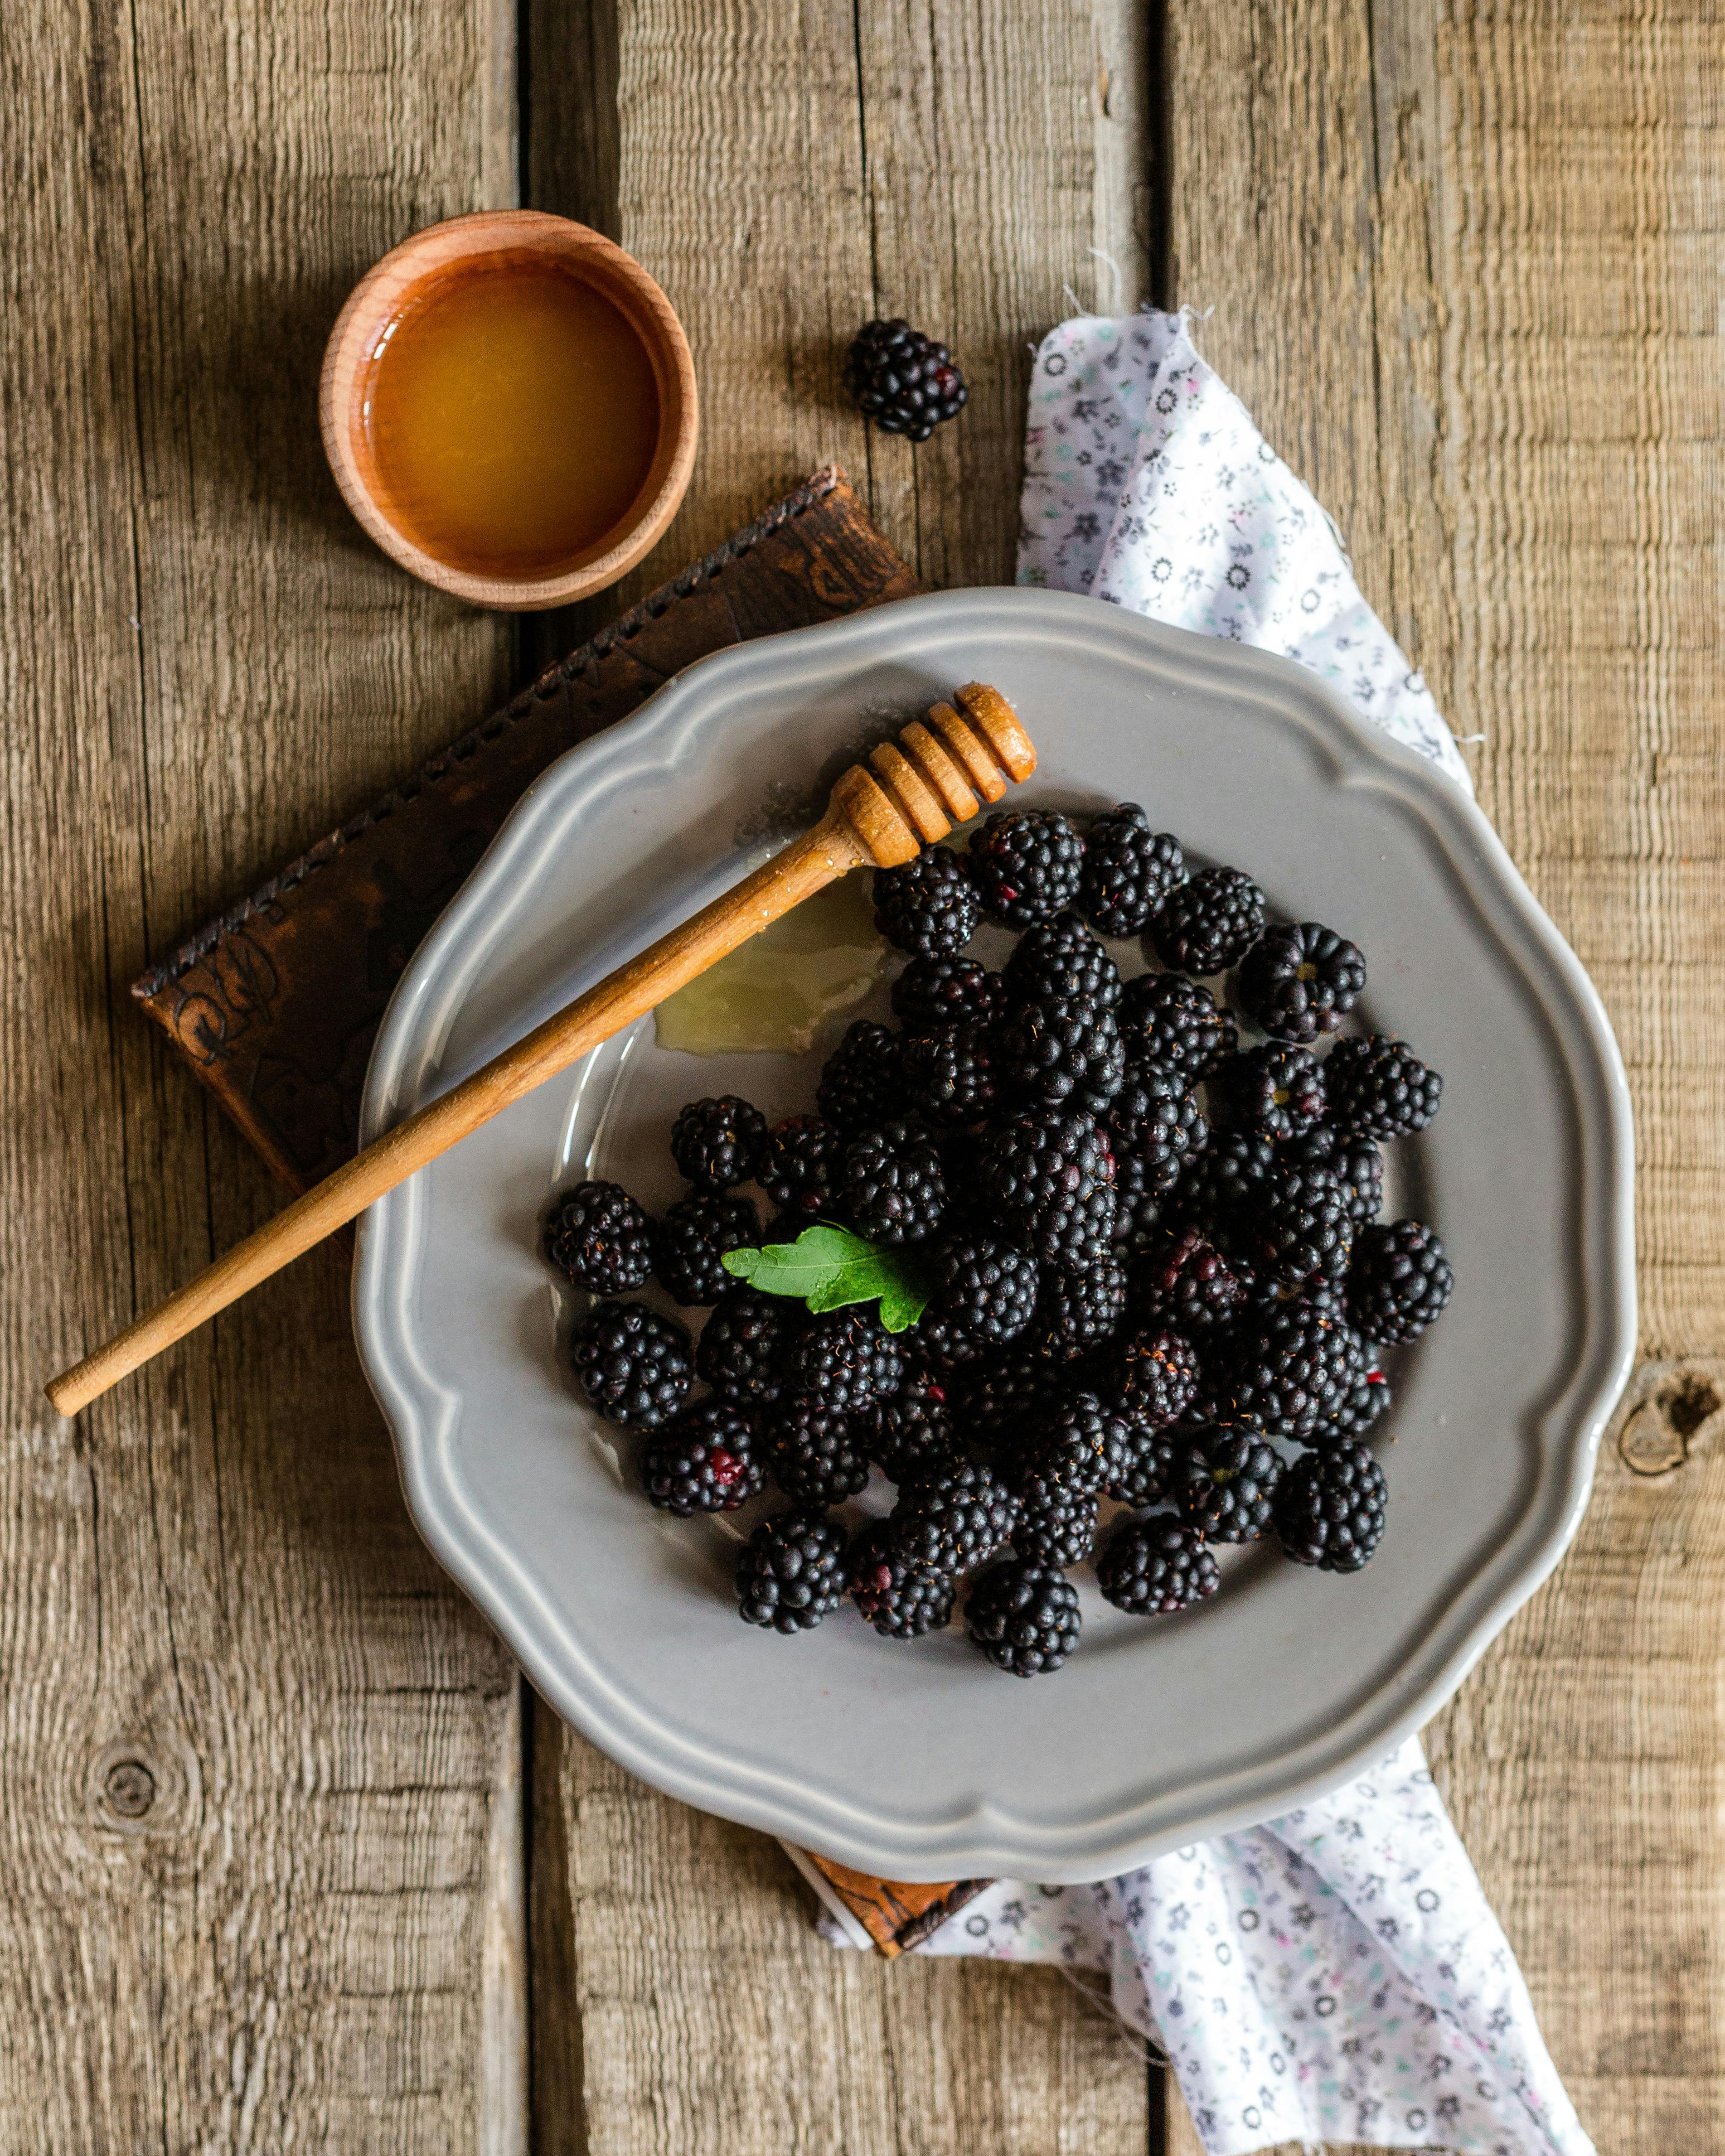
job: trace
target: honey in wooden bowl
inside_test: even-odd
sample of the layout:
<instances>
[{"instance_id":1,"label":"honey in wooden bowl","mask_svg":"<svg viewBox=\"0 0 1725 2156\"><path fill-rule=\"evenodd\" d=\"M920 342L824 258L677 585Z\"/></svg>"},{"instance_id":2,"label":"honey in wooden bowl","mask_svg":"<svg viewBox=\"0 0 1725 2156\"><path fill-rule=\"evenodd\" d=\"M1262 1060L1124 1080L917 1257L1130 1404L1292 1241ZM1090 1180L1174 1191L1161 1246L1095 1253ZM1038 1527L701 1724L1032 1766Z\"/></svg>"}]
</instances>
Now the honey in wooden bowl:
<instances>
[{"instance_id":1,"label":"honey in wooden bowl","mask_svg":"<svg viewBox=\"0 0 1725 2156\"><path fill-rule=\"evenodd\" d=\"M490 212L453 220L416 234L378 263L350 295L329 341L321 389L321 422L331 468L356 517L383 549L425 581L481 605L519 609L557 606L614 583L660 537L687 490L698 431L693 363L680 323L654 280L624 251L588 228L538 212Z\"/></svg>"}]
</instances>

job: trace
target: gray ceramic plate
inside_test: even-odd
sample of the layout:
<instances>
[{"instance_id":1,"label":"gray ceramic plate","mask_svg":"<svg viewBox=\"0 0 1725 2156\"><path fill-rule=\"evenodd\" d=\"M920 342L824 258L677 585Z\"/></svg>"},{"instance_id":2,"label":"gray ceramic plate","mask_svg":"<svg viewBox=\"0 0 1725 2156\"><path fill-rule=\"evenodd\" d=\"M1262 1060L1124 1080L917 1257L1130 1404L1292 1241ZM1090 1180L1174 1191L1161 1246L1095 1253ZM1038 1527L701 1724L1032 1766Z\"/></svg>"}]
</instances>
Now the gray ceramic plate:
<instances>
[{"instance_id":1,"label":"gray ceramic plate","mask_svg":"<svg viewBox=\"0 0 1725 2156\"><path fill-rule=\"evenodd\" d=\"M369 1073L367 1136L441 1090L737 877L774 816L813 803L850 752L968 678L993 680L1014 701L1043 757L1022 800L1082 810L1136 798L1199 855L1246 866L1281 912L1354 933L1371 958L1370 1024L1405 1035L1446 1077L1443 1114L1399 1163L1399 1199L1440 1226L1460 1279L1450 1312L1403 1362L1387 1466L1392 1525L1376 1563L1345 1579L1286 1564L1266 1545L1240 1555L1215 1600L1175 1620L1134 1620L1107 1609L1085 1574L1086 1642L1058 1677L1012 1682L984 1666L957 1630L907 1646L882 1642L849 1611L791 1642L738 1623L726 1584L735 1523L669 1521L624 1485L617 1437L577 1403L559 1349L564 1313L535 1245L551 1191L587 1171L615 1175L653 1203L670 1196L664 1135L681 1100L734 1086L775 1113L811 1104L814 1071L776 1057L703 1061L660 1050L649 1021L516 1107L373 1208L362 1225L353 1308L366 1368L393 1430L410 1507L431 1548L488 1614L553 1706L626 1767L676 1796L886 1875L915 1879L1009 1873L1055 1882L1106 1876L1199 1836L1269 1816L1363 1768L1429 1717L1563 1550L1586 1502L1599 1435L1628 1370L1634 1337L1630 1119L1618 1053L1594 992L1476 810L1453 786L1365 725L1296 665L1064 595L993 588L937 595L726 652L691 668L632 720L564 757L531 791L416 958L393 1003Z\"/></svg>"}]
</instances>

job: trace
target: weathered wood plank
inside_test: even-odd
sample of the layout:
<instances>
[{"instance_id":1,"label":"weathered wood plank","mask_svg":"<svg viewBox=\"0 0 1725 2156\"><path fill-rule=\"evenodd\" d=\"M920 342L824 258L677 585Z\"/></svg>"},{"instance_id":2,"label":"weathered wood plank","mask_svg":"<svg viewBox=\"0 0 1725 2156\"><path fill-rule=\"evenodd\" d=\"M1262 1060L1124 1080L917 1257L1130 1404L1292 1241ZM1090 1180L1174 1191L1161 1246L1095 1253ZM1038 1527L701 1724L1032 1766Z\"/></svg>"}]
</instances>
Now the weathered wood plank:
<instances>
[{"instance_id":1,"label":"weathered wood plank","mask_svg":"<svg viewBox=\"0 0 1725 2156\"><path fill-rule=\"evenodd\" d=\"M1712 801L1719 791L1717 464L1702 451L1717 420L1721 277L1716 234L1725 141L1711 20L1697 9L1327 0L1219 9L1172 0L1168 74L1177 296L1206 309L1203 346L1343 524L1367 591L1425 671L1461 735L1484 734L1474 758L1482 800L1543 901L1596 973L1625 1048L1641 1134L1640 1233L1645 1351L1716 1373L1725 1333L1725 1237L1710 1192L1725 1095L1717 949L1725 896ZM1557 2060L1599 2146L1632 2153L1709 2144L1717 2123L1724 2040L1716 1919L1725 1879L1718 1764L1725 1752L1717 1576L1725 1559L1717 1444L1709 1424L1681 1460L1651 1480L1607 1450L1592 1507L1572 1553L1428 1735L1448 1797L1523 1963Z\"/></svg>"},{"instance_id":2,"label":"weathered wood plank","mask_svg":"<svg viewBox=\"0 0 1725 2156\"><path fill-rule=\"evenodd\" d=\"M468 0L374 7L114 7L99 0L8 44L4 121L14 185L7 254L0 627L8 683L3 942L15 1024L2 1042L5 1439L0 1468L0 2108L44 2148L328 2147L354 2152L474 2149L488 1851L507 1847L495 1801L513 1675L482 1625L438 1574L405 1518L387 1442L349 1347L342 1265L321 1253L69 1429L40 1399L44 1373L155 1300L275 1206L264 1174L129 1008L125 985L150 957L371 794L508 686L508 634L411 585L360 537L324 471L314 410L321 345L344 290L372 258L418 223L477 204L485 165L489 12Z\"/></svg>"}]
</instances>

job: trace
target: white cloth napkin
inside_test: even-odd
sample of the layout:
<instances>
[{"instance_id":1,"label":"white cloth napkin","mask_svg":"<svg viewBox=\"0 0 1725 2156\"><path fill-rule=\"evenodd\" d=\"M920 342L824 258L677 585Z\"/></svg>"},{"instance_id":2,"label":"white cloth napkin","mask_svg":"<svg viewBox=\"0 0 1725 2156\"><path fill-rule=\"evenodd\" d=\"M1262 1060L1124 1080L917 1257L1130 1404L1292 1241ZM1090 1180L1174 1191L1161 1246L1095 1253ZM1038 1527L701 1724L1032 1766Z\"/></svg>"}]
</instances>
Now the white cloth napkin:
<instances>
[{"instance_id":1,"label":"white cloth napkin","mask_svg":"<svg viewBox=\"0 0 1725 2156\"><path fill-rule=\"evenodd\" d=\"M1504 2156L1594 2156L1544 2047L1523 1980L1414 1739L1364 1778L1281 1818L1179 1851L1121 1878L1070 1888L998 1881L917 1949L1108 1971L1117 2013L1168 2053L1209 2156L1241 2156L1281 2142L1351 2143ZM1286 654L1313 668L1368 716L1467 788L1466 767L1423 680L1361 597L1335 527L1194 347L1184 318L1149 311L1123 321L1080 316L1052 331L1038 352L1029 399L1019 582L1091 593L1158 619ZM830 1917L822 1927L835 1943L855 1943Z\"/></svg>"}]
</instances>

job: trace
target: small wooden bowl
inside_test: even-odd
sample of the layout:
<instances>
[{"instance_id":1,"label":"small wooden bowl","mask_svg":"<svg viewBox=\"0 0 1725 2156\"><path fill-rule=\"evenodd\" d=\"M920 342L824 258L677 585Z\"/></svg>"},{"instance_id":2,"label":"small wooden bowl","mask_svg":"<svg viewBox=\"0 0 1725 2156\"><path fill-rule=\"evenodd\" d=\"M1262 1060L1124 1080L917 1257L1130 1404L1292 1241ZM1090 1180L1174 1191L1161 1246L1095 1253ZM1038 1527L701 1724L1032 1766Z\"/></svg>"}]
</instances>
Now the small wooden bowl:
<instances>
[{"instance_id":1,"label":"small wooden bowl","mask_svg":"<svg viewBox=\"0 0 1725 2156\"><path fill-rule=\"evenodd\" d=\"M691 479L698 434L697 392L691 356L681 325L658 284L629 254L597 232L570 220L534 211L481 212L439 223L414 234L375 264L351 294L334 326L326 352L319 392L321 436L337 485L362 526L393 559L431 585L480 606L504 610L542 610L577 600L613 585L658 542L681 501ZM382 479L364 425L364 408L380 336L425 286L521 250L531 250L569 267L616 306L639 337L654 369L660 413L660 434L649 476L624 520L574 566L541 578L485 576L454 567L429 553L408 534L397 500Z\"/></svg>"}]
</instances>

